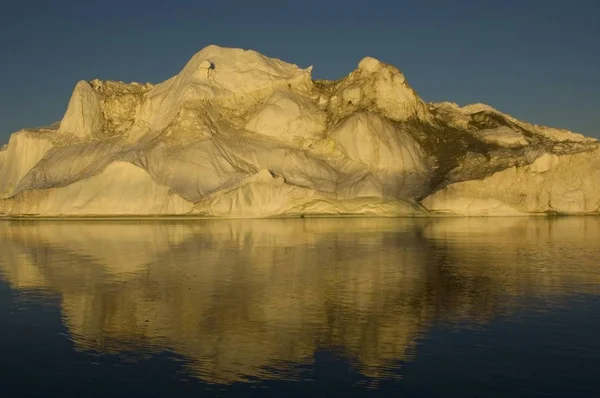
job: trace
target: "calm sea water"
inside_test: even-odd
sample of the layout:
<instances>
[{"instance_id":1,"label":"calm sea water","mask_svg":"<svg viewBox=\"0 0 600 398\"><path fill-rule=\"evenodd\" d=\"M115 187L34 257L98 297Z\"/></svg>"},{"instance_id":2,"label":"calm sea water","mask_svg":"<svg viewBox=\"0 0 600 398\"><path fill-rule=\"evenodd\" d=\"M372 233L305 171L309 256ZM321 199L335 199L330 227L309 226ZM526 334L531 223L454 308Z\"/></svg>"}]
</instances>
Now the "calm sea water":
<instances>
[{"instance_id":1,"label":"calm sea water","mask_svg":"<svg viewBox=\"0 0 600 398\"><path fill-rule=\"evenodd\" d=\"M175 397L180 396L293 397L322 396L493 397L600 397L600 217L543 219L528 218L411 220L403 219L340 219L140 221L0 221L0 397Z\"/></svg>"}]
</instances>

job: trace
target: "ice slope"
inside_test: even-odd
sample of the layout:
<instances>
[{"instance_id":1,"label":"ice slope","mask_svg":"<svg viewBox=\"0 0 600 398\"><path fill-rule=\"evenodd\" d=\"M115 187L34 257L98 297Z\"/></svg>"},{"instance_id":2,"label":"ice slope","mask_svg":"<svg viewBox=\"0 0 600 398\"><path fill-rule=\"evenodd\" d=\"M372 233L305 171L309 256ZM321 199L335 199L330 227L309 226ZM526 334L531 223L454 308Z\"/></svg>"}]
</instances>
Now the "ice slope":
<instances>
[{"instance_id":1,"label":"ice slope","mask_svg":"<svg viewBox=\"0 0 600 398\"><path fill-rule=\"evenodd\" d=\"M110 164L99 173L86 179L77 181L64 187L60 187L27 191L16 197L11 202L11 213L16 214L41 214L49 216L72 215L112 215L125 214L136 215L159 214L180 214L188 212L191 208L191 204L172 192L168 187L159 185L142 169L128 162L117 161Z\"/></svg>"},{"instance_id":2,"label":"ice slope","mask_svg":"<svg viewBox=\"0 0 600 398\"><path fill-rule=\"evenodd\" d=\"M179 74L157 85L94 80L77 83L62 121L57 127L16 132L0 152L0 214L51 216L88 215L197 215L221 217L251 217L361 214L384 216L447 214L486 215L541 213L598 213L599 153L597 141L568 131L526 124L481 103L462 107L452 103L424 103L397 68L366 56L350 74L338 81L312 81L310 68L303 68L247 50L209 46L192 57Z\"/></svg>"},{"instance_id":3,"label":"ice slope","mask_svg":"<svg viewBox=\"0 0 600 398\"><path fill-rule=\"evenodd\" d=\"M508 168L480 180L473 180L452 184L436 192L423 200L423 205L433 211L471 216L490 215L515 215L531 213L555 213L559 214L588 213L600 213L600 149L592 152L561 156L545 154L529 165Z\"/></svg>"}]
</instances>

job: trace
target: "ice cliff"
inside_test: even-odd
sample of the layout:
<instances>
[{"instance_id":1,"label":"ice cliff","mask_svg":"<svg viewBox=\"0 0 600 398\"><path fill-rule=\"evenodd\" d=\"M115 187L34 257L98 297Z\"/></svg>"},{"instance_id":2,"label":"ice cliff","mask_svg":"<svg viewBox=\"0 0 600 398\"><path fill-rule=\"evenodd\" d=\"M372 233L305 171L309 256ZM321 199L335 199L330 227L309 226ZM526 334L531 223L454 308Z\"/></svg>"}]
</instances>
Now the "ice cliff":
<instances>
[{"instance_id":1,"label":"ice cliff","mask_svg":"<svg viewBox=\"0 0 600 398\"><path fill-rule=\"evenodd\" d=\"M252 217L359 214L388 216L446 214L466 215L573 214L600 213L600 144L594 139L570 132L524 123L481 103L462 107L452 103L424 103L397 68L367 56L351 74L337 81L313 81L310 68L305 69L246 50L209 46L195 55L177 76L157 85L94 80L77 82L62 122L47 128L22 130L12 135L8 144L0 150L0 214L52 216L99 215L196 215L230 217Z\"/></svg>"}]
</instances>

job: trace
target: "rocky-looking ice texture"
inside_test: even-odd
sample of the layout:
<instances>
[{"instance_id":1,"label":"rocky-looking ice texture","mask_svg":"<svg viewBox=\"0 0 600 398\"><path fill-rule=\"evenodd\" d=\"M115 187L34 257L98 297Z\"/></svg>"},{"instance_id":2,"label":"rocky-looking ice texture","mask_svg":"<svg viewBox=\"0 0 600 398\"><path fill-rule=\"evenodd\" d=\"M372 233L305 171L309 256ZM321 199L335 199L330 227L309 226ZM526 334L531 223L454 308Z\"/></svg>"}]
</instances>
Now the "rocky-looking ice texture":
<instances>
[{"instance_id":1,"label":"rocky-looking ice texture","mask_svg":"<svg viewBox=\"0 0 600 398\"><path fill-rule=\"evenodd\" d=\"M179 215L246 217L333 215L425 216L439 214L469 215L586 214L600 213L600 145L596 140L563 130L524 123L481 103L460 107L453 103L424 103L396 68L369 57L362 59L356 70L338 81L312 81L310 68L305 69L250 51L209 46L194 56L177 76L157 85L94 80L78 82L61 123L47 128L18 131L0 151L0 214L12 216Z\"/></svg>"}]
</instances>

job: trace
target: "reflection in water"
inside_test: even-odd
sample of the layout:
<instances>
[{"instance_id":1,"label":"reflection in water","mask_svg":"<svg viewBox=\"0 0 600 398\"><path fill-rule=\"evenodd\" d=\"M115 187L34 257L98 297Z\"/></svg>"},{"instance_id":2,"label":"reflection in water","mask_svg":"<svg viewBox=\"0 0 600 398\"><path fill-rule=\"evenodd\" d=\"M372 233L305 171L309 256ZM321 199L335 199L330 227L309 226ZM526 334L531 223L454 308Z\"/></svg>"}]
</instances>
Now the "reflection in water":
<instances>
[{"instance_id":1,"label":"reflection in water","mask_svg":"<svg viewBox=\"0 0 600 398\"><path fill-rule=\"evenodd\" d=\"M0 223L0 273L16 288L59 292L64 320L78 349L108 353L171 350L185 356L194 374L204 380L224 383L255 378L291 378L312 362L316 351L329 350L348 358L362 374L374 378L392 377L400 361L410 360L411 347L432 321L461 321L475 325L540 297L552 305L552 299L570 293L569 288L597 293L600 284L597 241L600 236L600 218L565 218L551 219L507 218L503 219L442 219L424 220L378 219L226 220L138 222L53 222L16 221Z\"/></svg>"}]
</instances>

